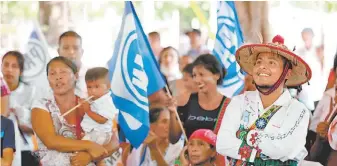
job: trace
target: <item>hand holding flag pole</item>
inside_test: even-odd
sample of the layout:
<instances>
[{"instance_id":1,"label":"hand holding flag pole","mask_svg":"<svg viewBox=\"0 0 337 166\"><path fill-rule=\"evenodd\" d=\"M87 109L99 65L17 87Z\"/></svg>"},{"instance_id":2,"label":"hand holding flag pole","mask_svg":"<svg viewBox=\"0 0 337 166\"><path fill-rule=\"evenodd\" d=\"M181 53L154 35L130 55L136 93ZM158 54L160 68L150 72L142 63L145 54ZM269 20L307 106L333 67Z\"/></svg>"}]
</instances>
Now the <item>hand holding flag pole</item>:
<instances>
[{"instance_id":1,"label":"hand holding flag pole","mask_svg":"<svg viewBox=\"0 0 337 166\"><path fill-rule=\"evenodd\" d=\"M188 139L185 131L182 124L179 116L177 110L174 111L180 127L181 129L186 142L187 143L188 143ZM170 92L167 84L166 83L165 88L167 92L168 97L169 95L169 98L172 98L172 96Z\"/></svg>"},{"instance_id":2,"label":"hand holding flag pole","mask_svg":"<svg viewBox=\"0 0 337 166\"><path fill-rule=\"evenodd\" d=\"M80 103L76 105L76 106L69 110L65 113L62 115L60 116L64 117L71 113L71 112L75 110L79 107L84 103L88 101L94 97L95 96L91 96L89 97Z\"/></svg>"},{"instance_id":3,"label":"hand holding flag pole","mask_svg":"<svg viewBox=\"0 0 337 166\"><path fill-rule=\"evenodd\" d=\"M111 81L111 92L112 90L111 96L116 108L119 110L118 119L119 124L125 136L125 138L137 149L144 141L148 135L150 127L149 114L149 104L148 96L149 96L165 87L168 89L163 77L156 62L155 58L142 26L131 1L125 1L125 7L121 27L117 38L115 44L113 56L111 58L108 62L109 70L109 78ZM181 129L184 131L180 122Z\"/></svg>"}]
</instances>

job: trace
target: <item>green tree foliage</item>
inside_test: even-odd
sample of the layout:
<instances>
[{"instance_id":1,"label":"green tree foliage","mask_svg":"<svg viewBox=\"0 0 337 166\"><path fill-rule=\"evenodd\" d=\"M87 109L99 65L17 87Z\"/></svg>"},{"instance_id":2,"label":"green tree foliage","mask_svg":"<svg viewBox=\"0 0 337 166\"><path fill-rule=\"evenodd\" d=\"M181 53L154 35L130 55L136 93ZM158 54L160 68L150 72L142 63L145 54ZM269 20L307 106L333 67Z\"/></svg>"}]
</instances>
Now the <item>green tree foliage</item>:
<instances>
[{"instance_id":1,"label":"green tree foliage","mask_svg":"<svg viewBox=\"0 0 337 166\"><path fill-rule=\"evenodd\" d=\"M327 12L331 13L332 12L337 12L337 2L335 1L325 1L325 7L327 11Z\"/></svg>"}]
</instances>

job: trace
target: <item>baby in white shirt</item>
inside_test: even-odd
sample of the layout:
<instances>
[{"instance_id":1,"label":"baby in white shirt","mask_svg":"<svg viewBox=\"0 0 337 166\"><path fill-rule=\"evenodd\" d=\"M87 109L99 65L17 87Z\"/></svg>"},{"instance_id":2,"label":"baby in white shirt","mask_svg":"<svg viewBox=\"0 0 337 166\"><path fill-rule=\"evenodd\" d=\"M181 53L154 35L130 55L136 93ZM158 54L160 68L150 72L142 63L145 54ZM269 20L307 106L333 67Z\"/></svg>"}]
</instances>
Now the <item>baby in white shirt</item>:
<instances>
[{"instance_id":1,"label":"baby in white shirt","mask_svg":"<svg viewBox=\"0 0 337 166\"><path fill-rule=\"evenodd\" d=\"M114 105L111 97L110 86L110 82L108 78L108 70L103 67L94 67L96 68L89 69L86 74L85 77L88 92L88 96L93 96L93 101L90 101L90 108L92 109L87 111L81 123L81 126L85 133L85 136L81 139L85 140L89 140L97 143L103 145L109 143L112 136L113 121L117 114L117 110ZM103 161L98 161L97 165L101 166L105 165Z\"/></svg>"}]
</instances>

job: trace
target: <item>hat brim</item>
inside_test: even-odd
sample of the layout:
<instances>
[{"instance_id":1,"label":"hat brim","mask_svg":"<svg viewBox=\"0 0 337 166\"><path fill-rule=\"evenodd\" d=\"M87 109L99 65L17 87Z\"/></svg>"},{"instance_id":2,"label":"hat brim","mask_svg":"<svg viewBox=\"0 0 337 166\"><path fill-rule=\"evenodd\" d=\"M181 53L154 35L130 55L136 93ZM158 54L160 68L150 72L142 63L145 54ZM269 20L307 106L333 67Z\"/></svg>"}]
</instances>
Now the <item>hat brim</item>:
<instances>
[{"instance_id":1,"label":"hat brim","mask_svg":"<svg viewBox=\"0 0 337 166\"><path fill-rule=\"evenodd\" d=\"M239 48L236 52L236 59L241 68L247 73L251 75L252 75L253 68L255 64L257 56L261 53L273 53L282 56L290 61L292 66L292 71L289 78L288 78L286 82L286 86L298 86L303 84L309 81L312 75L311 69L305 61L294 53L282 48L276 46L265 44L247 44L249 45L244 45Z\"/></svg>"}]
</instances>

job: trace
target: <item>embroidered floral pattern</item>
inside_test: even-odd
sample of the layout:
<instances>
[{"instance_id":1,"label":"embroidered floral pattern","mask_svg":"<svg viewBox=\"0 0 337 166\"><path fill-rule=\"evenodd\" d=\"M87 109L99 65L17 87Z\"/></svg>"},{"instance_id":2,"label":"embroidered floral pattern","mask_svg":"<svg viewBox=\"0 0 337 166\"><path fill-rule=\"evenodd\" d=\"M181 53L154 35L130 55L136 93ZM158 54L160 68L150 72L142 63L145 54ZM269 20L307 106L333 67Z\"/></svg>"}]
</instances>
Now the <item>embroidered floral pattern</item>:
<instances>
[{"instance_id":1,"label":"embroidered floral pattern","mask_svg":"<svg viewBox=\"0 0 337 166\"><path fill-rule=\"evenodd\" d=\"M258 134L257 132L254 133L253 134L252 132L251 137L249 141L251 141L252 145L255 145Z\"/></svg>"},{"instance_id":2,"label":"embroidered floral pattern","mask_svg":"<svg viewBox=\"0 0 337 166\"><path fill-rule=\"evenodd\" d=\"M241 140L242 140L246 139L247 133L248 135L248 130L245 130L243 125L240 125L240 127L238 131L236 133L237 138Z\"/></svg>"},{"instance_id":3,"label":"embroidered floral pattern","mask_svg":"<svg viewBox=\"0 0 337 166\"><path fill-rule=\"evenodd\" d=\"M238 138L243 141L241 146L240 147L239 151L239 155L241 155L241 159L243 163L248 163L245 161L248 161L251 155L253 149L256 149L258 155L261 154L262 150L258 147L258 145L261 141L258 132L254 132L250 134L251 138L248 140L247 139L248 132L255 129L256 128L260 130L262 130L267 126L268 122L271 118L281 107L282 106L272 106L272 107L259 118L258 118L252 126L248 128L248 126L244 125L241 124L239 129L236 134L237 138ZM248 120L249 116L249 115L246 110L243 117L242 117L244 122ZM249 142L253 146L248 145L247 141L251 141ZM246 117L245 115L246 112Z\"/></svg>"},{"instance_id":4,"label":"embroidered floral pattern","mask_svg":"<svg viewBox=\"0 0 337 166\"><path fill-rule=\"evenodd\" d=\"M256 122L256 127L261 130L265 128L267 124L267 120L264 118L258 118Z\"/></svg>"},{"instance_id":5,"label":"embroidered floral pattern","mask_svg":"<svg viewBox=\"0 0 337 166\"><path fill-rule=\"evenodd\" d=\"M251 154L252 150L252 148L247 145L242 146L239 150L239 154L241 155L241 159L243 159L248 160Z\"/></svg>"},{"instance_id":6,"label":"embroidered floral pattern","mask_svg":"<svg viewBox=\"0 0 337 166\"><path fill-rule=\"evenodd\" d=\"M259 134L258 139L259 137L259 139L264 137L265 138L269 138L267 139L273 140L278 139L276 140L281 140L292 134L296 128L297 128L304 116L306 112L306 110L302 110L302 111L299 118L297 120L294 126L286 133L282 134L278 134L277 136L273 136L266 134Z\"/></svg>"},{"instance_id":7,"label":"embroidered floral pattern","mask_svg":"<svg viewBox=\"0 0 337 166\"><path fill-rule=\"evenodd\" d=\"M243 125L240 125L240 127L237 133L237 137L241 140L242 140L242 143L240 147L239 152L238 154L240 155L242 160L249 160L251 153L253 148L248 145L246 140L247 138L248 130L245 129ZM246 163L246 162L241 161L241 162ZM239 159L238 161L240 161ZM235 165L237 165L236 163ZM240 165L242 165L241 163Z\"/></svg>"}]
</instances>

